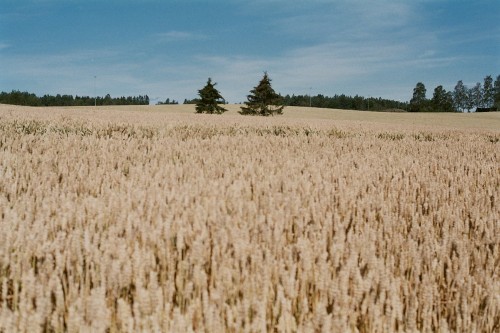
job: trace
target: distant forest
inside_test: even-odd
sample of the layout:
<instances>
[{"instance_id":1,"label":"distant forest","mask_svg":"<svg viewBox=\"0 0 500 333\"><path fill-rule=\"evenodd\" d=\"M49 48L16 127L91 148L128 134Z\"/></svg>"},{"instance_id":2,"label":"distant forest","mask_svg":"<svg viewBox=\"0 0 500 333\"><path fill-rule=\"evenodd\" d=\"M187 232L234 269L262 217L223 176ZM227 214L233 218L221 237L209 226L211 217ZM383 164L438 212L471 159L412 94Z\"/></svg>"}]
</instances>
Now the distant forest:
<instances>
[{"instance_id":1,"label":"distant forest","mask_svg":"<svg viewBox=\"0 0 500 333\"><path fill-rule=\"evenodd\" d=\"M330 97L319 94L315 96L301 95L287 95L283 97L284 105L291 106L309 106L323 108L348 109L353 110L369 110L373 111L394 110L406 110L408 107L408 103L379 98L367 98L356 95L355 97L347 96L343 94Z\"/></svg>"},{"instance_id":2,"label":"distant forest","mask_svg":"<svg viewBox=\"0 0 500 333\"><path fill-rule=\"evenodd\" d=\"M427 89L422 82L418 82L413 90L413 94L410 102L402 102L388 99L369 97L340 95L336 94L330 97L319 94L315 96L305 95L287 95L282 97L282 104L286 106L294 106L375 111L441 112L467 112L476 111L483 112L500 110L500 74L494 79L489 75L484 78L483 84L477 82L474 86L469 88L460 80L452 91L446 91L441 84L435 88L431 99L426 96ZM31 93L14 90L10 93L0 92L0 103L7 104L31 106L60 106L125 105L149 105L150 101L149 97L145 95L112 98L108 93L105 97L98 97L63 95L57 94L56 96L46 95L39 97ZM173 104L179 104L176 100L168 98L164 102L160 101L156 105ZM185 99L183 104L195 104L200 100L196 98L191 100Z\"/></svg>"},{"instance_id":3,"label":"distant forest","mask_svg":"<svg viewBox=\"0 0 500 333\"><path fill-rule=\"evenodd\" d=\"M32 93L24 92L14 90L10 93L4 92L0 92L0 103L5 104L31 106L92 106L96 105L100 106L107 105L149 105L149 97L145 95L112 98L108 93L105 97L96 97L64 95L57 94L56 96L50 95L46 95L39 97Z\"/></svg>"},{"instance_id":4,"label":"distant forest","mask_svg":"<svg viewBox=\"0 0 500 333\"><path fill-rule=\"evenodd\" d=\"M107 105L148 105L150 102L148 95L144 95L112 98L108 93L105 97L98 97L63 95L46 95L39 97L32 93L14 90L10 93L4 92L0 92L0 103L5 104L31 106L91 106L96 105L100 106ZM357 95L353 97L344 95L335 95L331 97L320 95L315 96L301 95L287 95L283 97L283 104L287 106L308 106L324 108L330 108L360 110L369 110L380 111L390 109L399 109L406 110L408 107L408 103L379 98L365 98ZM168 99L164 102L158 102L157 105L170 104L178 104L178 101ZM195 104L198 99L189 100L185 99L183 104Z\"/></svg>"},{"instance_id":5,"label":"distant forest","mask_svg":"<svg viewBox=\"0 0 500 333\"><path fill-rule=\"evenodd\" d=\"M303 95L287 95L281 98L285 106L297 106L325 108L345 109L352 110L369 110L373 111L394 110L407 110L409 103L379 98L367 98L356 95L355 97L344 95L336 95L330 97L319 94L315 96ZM199 100L195 98L190 100L186 99L184 100L183 104L196 104Z\"/></svg>"}]
</instances>

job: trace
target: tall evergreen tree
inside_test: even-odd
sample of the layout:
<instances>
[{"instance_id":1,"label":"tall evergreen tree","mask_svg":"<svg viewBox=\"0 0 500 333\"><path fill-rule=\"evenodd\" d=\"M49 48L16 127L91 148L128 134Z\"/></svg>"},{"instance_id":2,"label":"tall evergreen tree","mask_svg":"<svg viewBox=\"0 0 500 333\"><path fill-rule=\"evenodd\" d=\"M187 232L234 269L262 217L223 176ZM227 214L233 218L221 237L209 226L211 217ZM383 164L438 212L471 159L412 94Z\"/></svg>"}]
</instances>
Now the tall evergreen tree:
<instances>
[{"instance_id":1,"label":"tall evergreen tree","mask_svg":"<svg viewBox=\"0 0 500 333\"><path fill-rule=\"evenodd\" d=\"M426 102L426 89L424 84L420 82L419 81L413 91L413 95L411 100L410 101L410 111L415 112L424 111Z\"/></svg>"},{"instance_id":2,"label":"tall evergreen tree","mask_svg":"<svg viewBox=\"0 0 500 333\"><path fill-rule=\"evenodd\" d=\"M195 108L197 113L221 114L228 110L218 105L226 103L225 102L219 91L215 87L216 83L212 83L211 77L210 79L209 77L207 83L204 88L203 88L198 91L200 98L197 102Z\"/></svg>"},{"instance_id":3,"label":"tall evergreen tree","mask_svg":"<svg viewBox=\"0 0 500 333\"><path fill-rule=\"evenodd\" d=\"M247 97L248 100L245 103L246 106L242 107L239 113L243 115L256 115L267 116L277 114L282 114L284 108L283 99L280 95L275 92L271 85L271 80L266 71L263 77L257 86L252 89Z\"/></svg>"}]
</instances>

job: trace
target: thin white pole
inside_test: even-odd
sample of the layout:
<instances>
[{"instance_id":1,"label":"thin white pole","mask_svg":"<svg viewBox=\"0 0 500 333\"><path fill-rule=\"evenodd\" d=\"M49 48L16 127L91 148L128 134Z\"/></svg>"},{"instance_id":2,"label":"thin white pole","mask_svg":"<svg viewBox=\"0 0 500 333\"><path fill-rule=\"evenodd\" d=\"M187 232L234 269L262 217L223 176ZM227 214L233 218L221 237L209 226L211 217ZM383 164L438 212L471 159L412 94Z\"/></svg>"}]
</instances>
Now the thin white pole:
<instances>
[{"instance_id":1,"label":"thin white pole","mask_svg":"<svg viewBox=\"0 0 500 333\"><path fill-rule=\"evenodd\" d=\"M97 99L96 92L96 75L94 75L94 94L95 106L96 108L96 97Z\"/></svg>"}]
</instances>

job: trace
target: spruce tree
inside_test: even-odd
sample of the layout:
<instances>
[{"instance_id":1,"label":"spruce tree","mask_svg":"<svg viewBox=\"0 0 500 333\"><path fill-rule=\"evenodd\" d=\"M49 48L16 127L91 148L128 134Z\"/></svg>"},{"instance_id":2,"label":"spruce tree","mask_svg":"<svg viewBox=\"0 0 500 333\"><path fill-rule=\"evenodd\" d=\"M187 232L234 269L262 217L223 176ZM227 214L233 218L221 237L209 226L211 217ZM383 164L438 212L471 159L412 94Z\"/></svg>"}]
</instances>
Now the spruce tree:
<instances>
[{"instance_id":1,"label":"spruce tree","mask_svg":"<svg viewBox=\"0 0 500 333\"><path fill-rule=\"evenodd\" d=\"M212 83L211 78L208 78L207 84L203 88L198 91L200 98L197 102L195 108L197 113L221 114L228 110L218 105L219 104L224 104L225 102L219 91L215 87L216 83Z\"/></svg>"},{"instance_id":2,"label":"spruce tree","mask_svg":"<svg viewBox=\"0 0 500 333\"><path fill-rule=\"evenodd\" d=\"M277 114L282 114L284 107L282 97L274 91L271 85L271 80L265 71L264 76L256 87L250 91L250 95L247 96L248 101L245 102L245 106L241 108L240 114L245 115L256 115L267 116Z\"/></svg>"}]
</instances>

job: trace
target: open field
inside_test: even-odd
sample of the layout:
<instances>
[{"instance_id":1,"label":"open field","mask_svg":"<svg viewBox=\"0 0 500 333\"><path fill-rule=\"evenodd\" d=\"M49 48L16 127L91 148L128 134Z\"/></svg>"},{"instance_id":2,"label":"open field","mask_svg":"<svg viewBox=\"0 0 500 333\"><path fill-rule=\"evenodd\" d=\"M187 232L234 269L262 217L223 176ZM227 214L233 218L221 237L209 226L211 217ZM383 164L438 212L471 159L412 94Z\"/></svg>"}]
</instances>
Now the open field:
<instances>
[{"instance_id":1,"label":"open field","mask_svg":"<svg viewBox=\"0 0 500 333\"><path fill-rule=\"evenodd\" d=\"M247 124L267 125L292 124L311 126L329 127L342 125L349 126L368 125L382 130L389 129L421 130L425 128L430 129L457 129L461 130L482 129L499 131L500 125L500 112L480 113L391 113L298 107L287 107L283 116L267 118L251 118L243 121ZM16 117L26 117L30 119L51 120L55 118L90 121L103 123L114 122L132 123L138 125L170 125L181 122L218 124L222 119L208 115L197 115L193 117L194 105L131 106L79 107L60 107L48 109L13 106L0 104L0 115L7 115L15 111ZM240 105L225 105L228 110L223 116L225 124L240 124L244 119L237 113L240 109Z\"/></svg>"},{"instance_id":2,"label":"open field","mask_svg":"<svg viewBox=\"0 0 500 333\"><path fill-rule=\"evenodd\" d=\"M223 116L194 114L194 106L75 108L34 108L0 105L0 332L410 332L423 331L494 332L500 330L500 114L408 114L298 108L285 108L285 116L266 118L237 116L237 105Z\"/></svg>"}]
</instances>

